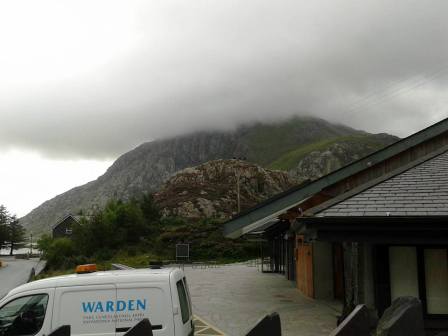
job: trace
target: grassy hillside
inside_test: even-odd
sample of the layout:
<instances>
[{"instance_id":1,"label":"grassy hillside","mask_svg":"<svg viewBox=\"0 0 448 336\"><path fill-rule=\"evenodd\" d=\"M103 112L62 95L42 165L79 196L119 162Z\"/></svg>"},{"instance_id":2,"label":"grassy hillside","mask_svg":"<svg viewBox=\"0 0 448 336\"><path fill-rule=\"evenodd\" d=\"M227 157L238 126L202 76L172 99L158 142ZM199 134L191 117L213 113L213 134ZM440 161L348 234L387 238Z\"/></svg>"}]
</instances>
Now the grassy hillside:
<instances>
[{"instance_id":1,"label":"grassy hillside","mask_svg":"<svg viewBox=\"0 0 448 336\"><path fill-rule=\"evenodd\" d=\"M314 151L323 152L329 149L336 144L357 145L363 144L365 153L358 153L362 155L382 148L390 142L390 138L387 138L388 142L385 142L385 138L377 135L365 134L358 134L360 135L355 135L336 137L304 145L299 146L285 153L268 165L269 169L288 170L293 169L301 160Z\"/></svg>"},{"instance_id":2,"label":"grassy hillside","mask_svg":"<svg viewBox=\"0 0 448 336\"><path fill-rule=\"evenodd\" d=\"M270 124L255 124L245 129L241 130L242 140L248 148L248 160L269 168L274 167L273 164L292 151L309 146L318 145L323 142L327 142L340 137L366 134L365 132L356 130L342 125L333 124L321 119L306 117L294 117L282 122Z\"/></svg>"},{"instance_id":3,"label":"grassy hillside","mask_svg":"<svg viewBox=\"0 0 448 336\"><path fill-rule=\"evenodd\" d=\"M360 135L355 135L332 138L312 143L304 146L300 146L282 155L268 166L269 169L274 169L290 171L296 167L301 160L305 159L312 153L321 153L335 151L335 147L343 148L344 155L346 155L345 161L340 163L343 165L347 164L356 159L374 152L392 143L399 139L392 136L381 134L362 134Z\"/></svg>"}]
</instances>

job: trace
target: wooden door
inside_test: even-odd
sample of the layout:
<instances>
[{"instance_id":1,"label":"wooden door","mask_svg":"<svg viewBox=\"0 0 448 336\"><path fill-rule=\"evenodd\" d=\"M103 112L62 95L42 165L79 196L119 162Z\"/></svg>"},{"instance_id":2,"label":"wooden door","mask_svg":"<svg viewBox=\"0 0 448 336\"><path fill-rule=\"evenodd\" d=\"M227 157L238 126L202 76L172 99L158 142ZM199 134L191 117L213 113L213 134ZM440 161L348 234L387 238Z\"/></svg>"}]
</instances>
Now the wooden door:
<instances>
[{"instance_id":1,"label":"wooden door","mask_svg":"<svg viewBox=\"0 0 448 336\"><path fill-rule=\"evenodd\" d=\"M313 271L313 256L312 245L304 242L303 236L297 236L296 241L296 270L297 288L306 296L313 298L314 296Z\"/></svg>"}]
</instances>

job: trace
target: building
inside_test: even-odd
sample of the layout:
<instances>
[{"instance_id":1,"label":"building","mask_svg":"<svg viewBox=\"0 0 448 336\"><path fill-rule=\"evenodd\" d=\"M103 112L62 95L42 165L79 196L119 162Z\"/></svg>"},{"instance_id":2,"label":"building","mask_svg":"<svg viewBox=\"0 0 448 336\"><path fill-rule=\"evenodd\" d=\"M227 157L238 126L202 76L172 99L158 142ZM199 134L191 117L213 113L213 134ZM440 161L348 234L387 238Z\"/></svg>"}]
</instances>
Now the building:
<instances>
[{"instance_id":1,"label":"building","mask_svg":"<svg viewBox=\"0 0 448 336\"><path fill-rule=\"evenodd\" d=\"M79 224L81 220L82 216L76 216L69 214L68 214L57 222L52 228L52 234L53 238L59 238L70 237L72 233L72 229L74 224Z\"/></svg>"},{"instance_id":2,"label":"building","mask_svg":"<svg viewBox=\"0 0 448 336\"><path fill-rule=\"evenodd\" d=\"M347 310L359 303L366 303L373 313L380 315L395 297L406 295L418 297L422 301L426 328L429 334L437 330L448 330L448 118L438 123L334 172L305 185L299 186L261 204L255 208L226 223L224 232L227 237L238 237L283 223L283 236L294 239L294 252L292 257L284 246L281 253L284 267L295 266L295 279L298 290L310 297L342 300Z\"/></svg>"}]
</instances>

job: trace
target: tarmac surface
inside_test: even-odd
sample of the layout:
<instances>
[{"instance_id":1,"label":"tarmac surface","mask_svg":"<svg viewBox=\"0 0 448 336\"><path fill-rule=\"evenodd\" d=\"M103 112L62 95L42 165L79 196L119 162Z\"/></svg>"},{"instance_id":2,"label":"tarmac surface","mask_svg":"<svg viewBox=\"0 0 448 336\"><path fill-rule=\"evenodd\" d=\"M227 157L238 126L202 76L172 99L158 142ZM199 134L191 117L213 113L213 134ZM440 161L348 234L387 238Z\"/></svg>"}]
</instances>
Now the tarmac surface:
<instances>
[{"instance_id":1,"label":"tarmac surface","mask_svg":"<svg viewBox=\"0 0 448 336\"><path fill-rule=\"evenodd\" d=\"M39 259L35 258L27 260L21 259L16 259L13 257L4 257L0 257L5 266L0 268L0 299L4 296L12 289L27 282L29 279L32 268L38 269L40 266Z\"/></svg>"},{"instance_id":2,"label":"tarmac surface","mask_svg":"<svg viewBox=\"0 0 448 336\"><path fill-rule=\"evenodd\" d=\"M336 320L341 308L339 303L314 300L302 296L292 283L279 274L261 273L257 267L251 267L247 264L233 264L210 268L198 268L184 267L191 294L194 314L204 323L224 334L234 336L245 335L262 317L273 312L279 313L281 321L283 336L327 336L336 326Z\"/></svg>"}]
</instances>

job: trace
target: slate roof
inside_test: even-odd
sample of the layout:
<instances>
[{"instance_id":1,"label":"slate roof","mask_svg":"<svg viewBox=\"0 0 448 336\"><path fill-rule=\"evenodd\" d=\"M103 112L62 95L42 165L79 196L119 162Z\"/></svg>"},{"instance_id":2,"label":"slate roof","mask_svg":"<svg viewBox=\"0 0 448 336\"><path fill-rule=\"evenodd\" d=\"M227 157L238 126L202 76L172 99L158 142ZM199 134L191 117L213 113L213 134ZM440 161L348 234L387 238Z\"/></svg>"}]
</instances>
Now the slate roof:
<instances>
[{"instance_id":1,"label":"slate roof","mask_svg":"<svg viewBox=\"0 0 448 336\"><path fill-rule=\"evenodd\" d=\"M360 193L330 207L316 214L317 217L338 216L348 217L357 216L448 216L448 151L447 151L400 174L376 185Z\"/></svg>"},{"instance_id":2,"label":"slate roof","mask_svg":"<svg viewBox=\"0 0 448 336\"><path fill-rule=\"evenodd\" d=\"M90 216L86 216L74 215L69 214L62 217L51 227L52 229L53 230L62 223L66 221L67 219L71 218L75 221L79 223L83 217L88 217Z\"/></svg>"}]
</instances>

